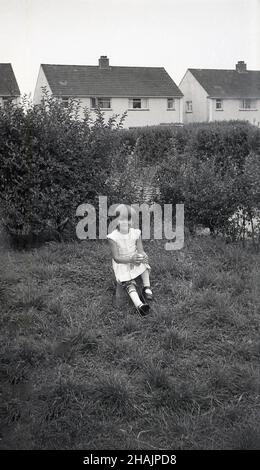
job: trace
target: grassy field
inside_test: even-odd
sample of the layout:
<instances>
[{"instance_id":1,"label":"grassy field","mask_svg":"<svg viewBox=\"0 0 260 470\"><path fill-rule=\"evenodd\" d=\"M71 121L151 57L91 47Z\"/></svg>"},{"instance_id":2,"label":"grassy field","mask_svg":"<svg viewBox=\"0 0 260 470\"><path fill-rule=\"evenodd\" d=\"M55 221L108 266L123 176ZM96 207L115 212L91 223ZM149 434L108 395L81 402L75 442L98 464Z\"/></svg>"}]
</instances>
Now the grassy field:
<instances>
[{"instance_id":1,"label":"grassy field","mask_svg":"<svg viewBox=\"0 0 260 470\"><path fill-rule=\"evenodd\" d=\"M52 243L26 252L2 251L0 257L1 347L1 402L0 409L1 429L0 444L2 449L244 449L260 449L260 381L259 370L260 348L260 307L259 256L235 246L209 237L199 237L188 240L182 252L165 252L162 241L145 243L152 268L152 281L155 297L152 314L144 318L138 317L129 304L122 309L113 308L114 285L109 252L106 243L99 241L65 244Z\"/></svg>"}]
</instances>

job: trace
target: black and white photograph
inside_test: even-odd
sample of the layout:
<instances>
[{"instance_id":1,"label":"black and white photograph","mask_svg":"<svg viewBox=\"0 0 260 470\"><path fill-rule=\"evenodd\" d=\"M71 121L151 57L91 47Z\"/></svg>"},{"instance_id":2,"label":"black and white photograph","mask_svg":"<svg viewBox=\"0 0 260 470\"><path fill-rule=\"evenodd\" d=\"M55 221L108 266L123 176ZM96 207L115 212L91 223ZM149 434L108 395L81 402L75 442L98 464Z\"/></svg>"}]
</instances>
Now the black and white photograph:
<instances>
[{"instance_id":1,"label":"black and white photograph","mask_svg":"<svg viewBox=\"0 0 260 470\"><path fill-rule=\"evenodd\" d=\"M0 0L0 441L1 457L8 451L69 451L62 456L72 469L78 466L122 469L135 464L150 468L160 465L168 467L182 465L186 451L194 451L193 464L202 465L204 454L212 463L226 451L260 451L260 0ZM25 465L35 453L22 453ZM52 456L46 465L55 464Z\"/></svg>"}]
</instances>

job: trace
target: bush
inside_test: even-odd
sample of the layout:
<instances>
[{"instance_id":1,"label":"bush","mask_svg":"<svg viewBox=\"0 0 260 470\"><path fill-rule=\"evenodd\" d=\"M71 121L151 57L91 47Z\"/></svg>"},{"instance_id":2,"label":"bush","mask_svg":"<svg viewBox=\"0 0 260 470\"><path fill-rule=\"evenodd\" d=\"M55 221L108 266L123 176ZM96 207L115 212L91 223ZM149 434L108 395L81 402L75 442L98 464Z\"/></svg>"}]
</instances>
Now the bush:
<instances>
[{"instance_id":1,"label":"bush","mask_svg":"<svg viewBox=\"0 0 260 470\"><path fill-rule=\"evenodd\" d=\"M31 243L35 240L42 240L48 238L60 238L62 231L68 220L71 224L71 232L75 230L75 213L77 206L83 202L94 202L97 196L101 192L109 170L109 158L116 141L116 121L112 118L106 125L101 113L97 111L97 120L92 124L87 113L82 121L78 119L79 103L73 100L68 108L64 108L59 101L46 93L40 105L33 105L25 101L19 106L10 106L6 109L0 111L0 194L3 225L14 240L22 244Z\"/></svg>"},{"instance_id":2,"label":"bush","mask_svg":"<svg viewBox=\"0 0 260 470\"><path fill-rule=\"evenodd\" d=\"M229 232L233 239L237 239L242 238L244 243L246 237L252 239L253 245L259 247L260 223L260 192L259 188L260 172L260 159L258 154L252 152L245 158L244 170L239 174L239 178L237 178L236 197L239 202L237 209L238 209L235 215L230 222Z\"/></svg>"},{"instance_id":3,"label":"bush","mask_svg":"<svg viewBox=\"0 0 260 470\"><path fill-rule=\"evenodd\" d=\"M217 158L213 156L209 159L202 161L195 157L184 156L180 157L169 157L162 166L159 179L162 202L175 204L179 203L183 203L185 208L185 222L192 231L196 225L202 225L209 228L213 234L219 229L223 230L236 209L237 205L234 171L228 170L223 175L217 164Z\"/></svg>"},{"instance_id":4,"label":"bush","mask_svg":"<svg viewBox=\"0 0 260 470\"><path fill-rule=\"evenodd\" d=\"M173 126L157 126L120 130L124 117L114 116L106 122L102 113L97 111L96 119L92 121L86 108L83 120L79 120L79 102L72 100L67 108L62 107L61 102L45 93L41 104L33 105L25 99L20 106L11 105L7 108L0 110L0 195L2 224L14 241L22 246L47 239L64 239L75 236L75 215L77 206L87 201L97 206L98 195L107 195L109 203L133 203L152 202L177 204L185 203L185 221L192 229L198 224L209 227L212 233L219 231L235 239L240 238L241 224L233 215L242 212L242 224L250 223L259 215L257 208L259 204L259 171L260 129L243 122L236 121L192 124L181 127ZM253 239L257 229L256 223L252 228Z\"/></svg>"},{"instance_id":5,"label":"bush","mask_svg":"<svg viewBox=\"0 0 260 470\"><path fill-rule=\"evenodd\" d=\"M193 123L182 126L153 126L126 130L122 131L122 142L127 142L130 150L136 154L142 164L160 164L168 153L172 153L176 151L180 154L186 154L195 156L200 159L204 160L212 157L212 155L218 156L218 164L224 166L225 169L228 164L242 168L246 158L250 152L260 153L260 132L258 128L249 124L245 121L220 121L222 122L200 123Z\"/></svg>"},{"instance_id":6,"label":"bush","mask_svg":"<svg viewBox=\"0 0 260 470\"><path fill-rule=\"evenodd\" d=\"M127 140L128 146L121 146L120 152L113 160L113 170L109 180L112 197L116 195L117 201L128 202L145 202L145 193L151 193L154 201L161 203L170 203L174 205L178 203L185 203L185 222L192 231L199 224L209 228L213 234L219 232L233 239L239 238L241 233L241 220L238 224L233 216L242 210L244 218L248 223L260 215L256 208L259 207L258 174L260 143L260 129L242 121L229 121L227 122L201 123L192 124L182 127L154 127L124 131L124 136ZM258 225L255 224L255 233Z\"/></svg>"}]
</instances>

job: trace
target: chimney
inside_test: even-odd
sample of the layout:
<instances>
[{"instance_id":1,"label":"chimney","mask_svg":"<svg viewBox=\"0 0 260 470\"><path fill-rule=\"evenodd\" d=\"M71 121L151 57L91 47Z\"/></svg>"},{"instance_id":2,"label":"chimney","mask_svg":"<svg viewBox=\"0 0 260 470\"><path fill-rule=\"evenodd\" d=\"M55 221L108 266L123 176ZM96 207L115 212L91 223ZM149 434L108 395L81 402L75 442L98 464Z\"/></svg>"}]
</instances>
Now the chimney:
<instances>
[{"instance_id":1,"label":"chimney","mask_svg":"<svg viewBox=\"0 0 260 470\"><path fill-rule=\"evenodd\" d=\"M240 73L247 72L247 64L243 61L238 61L238 63L236 65L236 71Z\"/></svg>"},{"instance_id":2,"label":"chimney","mask_svg":"<svg viewBox=\"0 0 260 470\"><path fill-rule=\"evenodd\" d=\"M106 56L100 56L99 61L99 68L104 69L109 69L109 58Z\"/></svg>"}]
</instances>

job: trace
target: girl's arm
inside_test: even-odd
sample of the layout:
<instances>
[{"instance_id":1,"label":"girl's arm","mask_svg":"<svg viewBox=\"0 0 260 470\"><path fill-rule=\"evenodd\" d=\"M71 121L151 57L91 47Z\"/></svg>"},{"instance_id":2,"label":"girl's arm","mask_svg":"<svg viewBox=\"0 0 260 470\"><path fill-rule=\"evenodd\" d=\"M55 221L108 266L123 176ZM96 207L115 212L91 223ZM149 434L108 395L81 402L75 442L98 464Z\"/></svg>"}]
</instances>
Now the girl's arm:
<instances>
[{"instance_id":1,"label":"girl's arm","mask_svg":"<svg viewBox=\"0 0 260 470\"><path fill-rule=\"evenodd\" d=\"M143 261L147 262L148 260L148 255L144 252L141 236L141 234L137 241L137 251L138 253L143 255L145 258L145 260Z\"/></svg>"},{"instance_id":2,"label":"girl's arm","mask_svg":"<svg viewBox=\"0 0 260 470\"><path fill-rule=\"evenodd\" d=\"M108 242L111 250L112 256L115 262L125 264L132 263L136 264L140 264L141 262L138 258L137 254L135 254L132 256L124 257L120 257L118 248L116 242L110 239L108 239Z\"/></svg>"}]
</instances>

